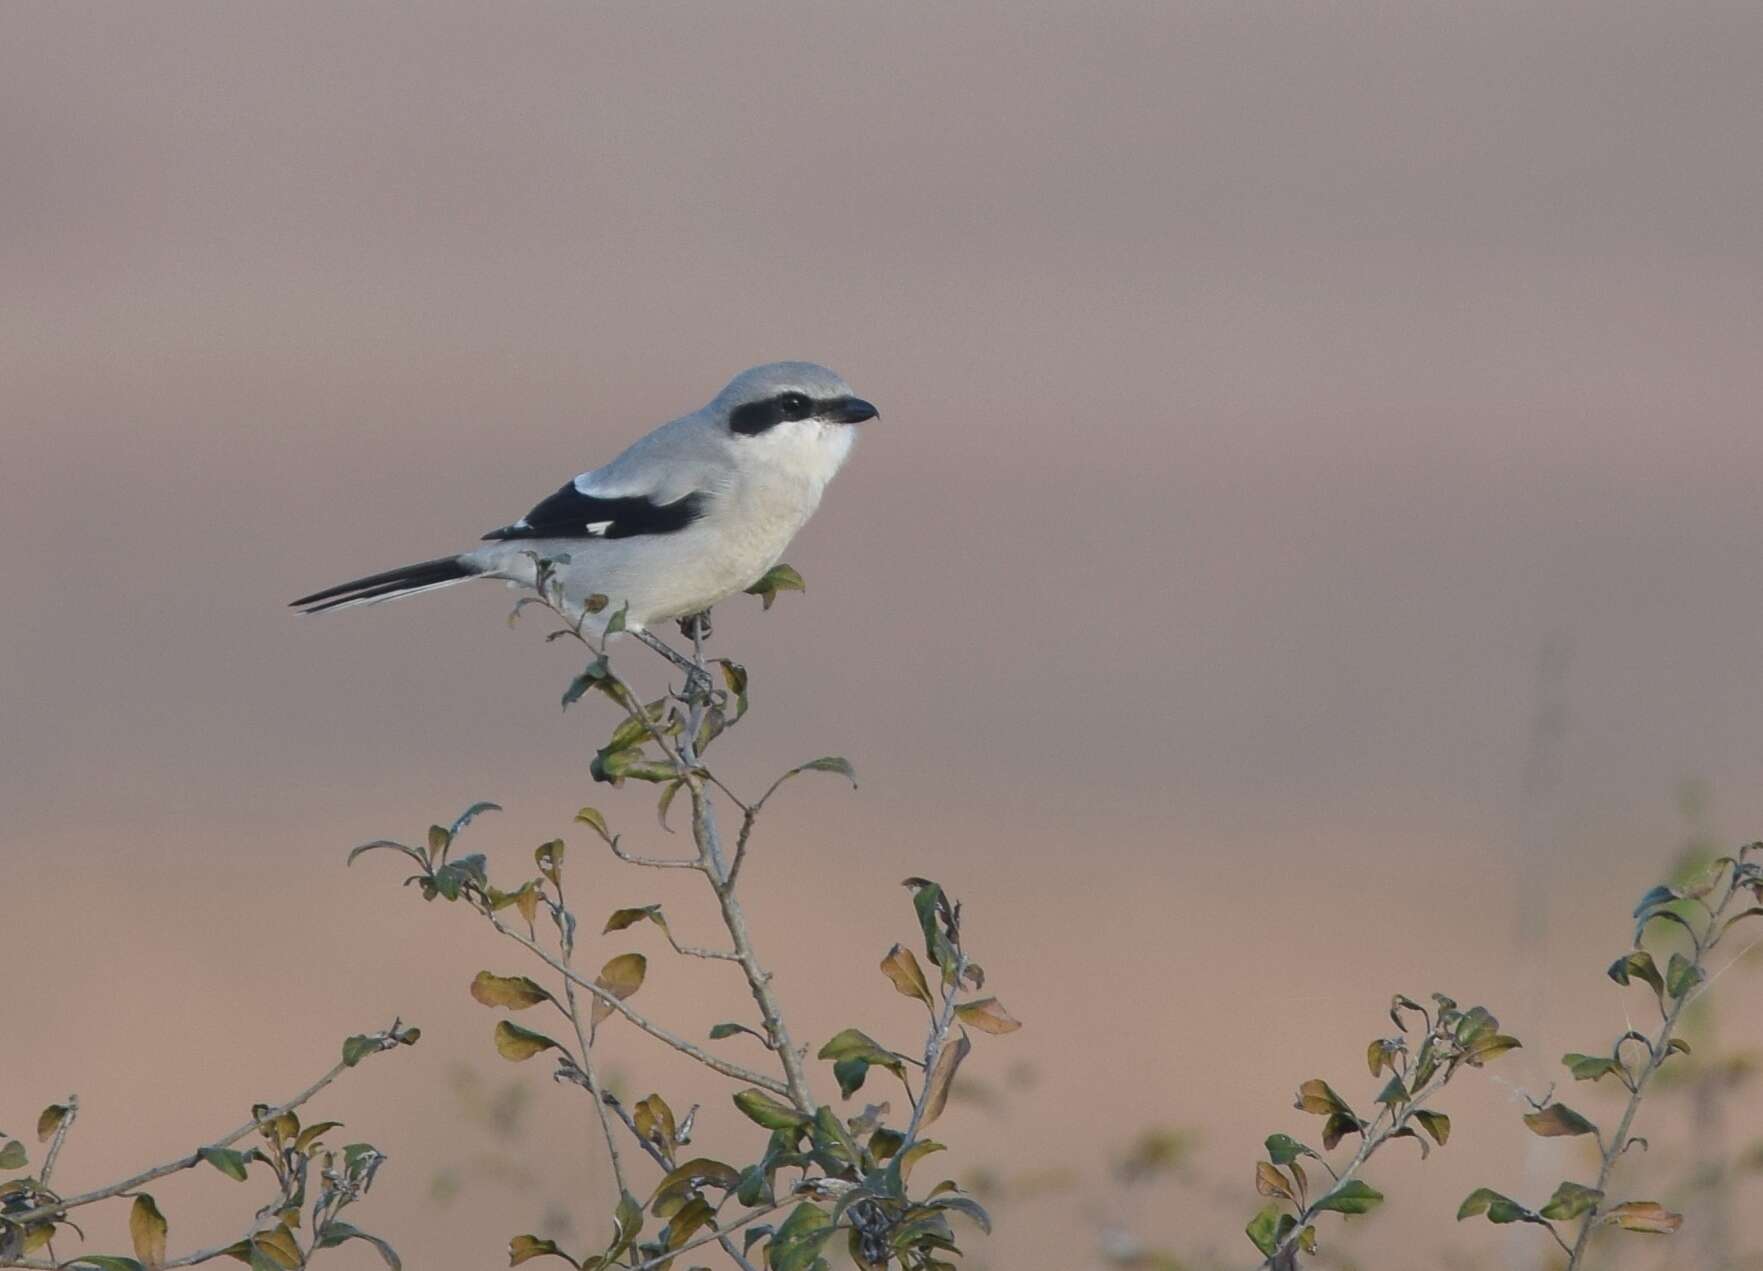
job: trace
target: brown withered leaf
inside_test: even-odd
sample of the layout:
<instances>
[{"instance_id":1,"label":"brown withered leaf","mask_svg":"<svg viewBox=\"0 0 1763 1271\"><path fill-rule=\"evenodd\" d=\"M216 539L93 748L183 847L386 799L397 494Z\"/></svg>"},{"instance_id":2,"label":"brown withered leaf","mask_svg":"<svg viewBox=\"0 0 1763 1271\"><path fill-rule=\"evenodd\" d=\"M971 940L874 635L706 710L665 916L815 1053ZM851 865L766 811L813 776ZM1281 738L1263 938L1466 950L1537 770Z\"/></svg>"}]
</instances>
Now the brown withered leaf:
<instances>
[{"instance_id":1,"label":"brown withered leaf","mask_svg":"<svg viewBox=\"0 0 1763 1271\"><path fill-rule=\"evenodd\" d=\"M1020 1029L1021 1023L1009 1014L996 997L989 997L956 1006L956 1013L963 1023L987 1033L996 1035L1007 1034Z\"/></svg>"},{"instance_id":2,"label":"brown withered leaf","mask_svg":"<svg viewBox=\"0 0 1763 1271\"><path fill-rule=\"evenodd\" d=\"M1668 1210L1663 1205L1653 1201L1636 1201L1623 1203L1612 1208L1603 1217L1603 1221L1616 1225L1625 1230L1654 1234L1672 1234L1682 1226L1683 1216Z\"/></svg>"},{"instance_id":3,"label":"brown withered leaf","mask_svg":"<svg viewBox=\"0 0 1763 1271\"><path fill-rule=\"evenodd\" d=\"M168 1225L152 1196L146 1193L138 1193L135 1198L129 1214L129 1230L136 1258L151 1270L161 1266L165 1260Z\"/></svg>"},{"instance_id":4,"label":"brown withered leaf","mask_svg":"<svg viewBox=\"0 0 1763 1271\"><path fill-rule=\"evenodd\" d=\"M927 1007L934 1009L935 1002L923 971L912 951L901 944L895 943L879 965L900 994L920 999Z\"/></svg>"},{"instance_id":5,"label":"brown withered leaf","mask_svg":"<svg viewBox=\"0 0 1763 1271\"><path fill-rule=\"evenodd\" d=\"M951 1041L945 1043L927 1079L922 1098L921 1126L927 1126L939 1116L945 1108L957 1070L971 1049L971 1044L964 1032Z\"/></svg>"}]
</instances>

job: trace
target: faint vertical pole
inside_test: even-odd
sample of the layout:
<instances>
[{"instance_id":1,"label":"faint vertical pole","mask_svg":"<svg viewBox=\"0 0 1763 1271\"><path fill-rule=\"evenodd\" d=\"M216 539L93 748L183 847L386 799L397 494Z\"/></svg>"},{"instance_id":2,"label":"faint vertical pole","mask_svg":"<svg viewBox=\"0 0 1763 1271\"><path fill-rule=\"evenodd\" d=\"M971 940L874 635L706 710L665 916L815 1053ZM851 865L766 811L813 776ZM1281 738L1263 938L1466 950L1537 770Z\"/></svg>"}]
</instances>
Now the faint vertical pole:
<instances>
[{"instance_id":1,"label":"faint vertical pole","mask_svg":"<svg viewBox=\"0 0 1763 1271\"><path fill-rule=\"evenodd\" d=\"M1553 855L1562 746L1568 723L1567 675L1572 655L1571 639L1557 632L1545 638L1539 653L1533 689L1533 705L1522 767L1515 845L1517 975L1512 1003L1519 1025L1514 1031L1531 1047L1542 1041L1537 1031L1548 1017L1549 989L1547 970L1550 901L1554 882ZM1553 1188L1561 1151L1554 1140L1528 1135L1522 1196L1547 1195ZM1532 1232L1517 1225L1508 1238L1506 1264L1513 1271L1526 1271L1546 1265L1548 1251Z\"/></svg>"}]
</instances>

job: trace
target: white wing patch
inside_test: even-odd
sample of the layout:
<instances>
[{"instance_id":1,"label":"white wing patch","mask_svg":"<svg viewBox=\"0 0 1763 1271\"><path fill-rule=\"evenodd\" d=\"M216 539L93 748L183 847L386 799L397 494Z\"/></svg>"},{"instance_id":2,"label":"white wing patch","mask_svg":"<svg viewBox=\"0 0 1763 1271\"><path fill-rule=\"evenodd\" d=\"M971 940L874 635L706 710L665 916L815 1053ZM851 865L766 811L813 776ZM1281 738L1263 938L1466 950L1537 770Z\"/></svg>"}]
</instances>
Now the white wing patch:
<instances>
[{"instance_id":1,"label":"white wing patch","mask_svg":"<svg viewBox=\"0 0 1763 1271\"><path fill-rule=\"evenodd\" d=\"M583 528L589 535L603 536L614 523L609 520L587 523Z\"/></svg>"}]
</instances>

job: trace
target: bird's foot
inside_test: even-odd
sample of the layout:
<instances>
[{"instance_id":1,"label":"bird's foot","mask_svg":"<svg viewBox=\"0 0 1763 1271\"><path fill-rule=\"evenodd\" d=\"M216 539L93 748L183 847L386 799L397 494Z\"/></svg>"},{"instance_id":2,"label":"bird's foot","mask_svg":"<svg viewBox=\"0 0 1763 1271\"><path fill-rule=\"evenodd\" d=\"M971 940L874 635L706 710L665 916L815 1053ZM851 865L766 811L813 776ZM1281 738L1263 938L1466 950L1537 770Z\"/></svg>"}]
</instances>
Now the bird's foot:
<instances>
[{"instance_id":1,"label":"bird's foot","mask_svg":"<svg viewBox=\"0 0 1763 1271\"><path fill-rule=\"evenodd\" d=\"M712 633L710 610L705 610L686 615L677 620L677 624L683 637L696 643L709 639Z\"/></svg>"}]
</instances>

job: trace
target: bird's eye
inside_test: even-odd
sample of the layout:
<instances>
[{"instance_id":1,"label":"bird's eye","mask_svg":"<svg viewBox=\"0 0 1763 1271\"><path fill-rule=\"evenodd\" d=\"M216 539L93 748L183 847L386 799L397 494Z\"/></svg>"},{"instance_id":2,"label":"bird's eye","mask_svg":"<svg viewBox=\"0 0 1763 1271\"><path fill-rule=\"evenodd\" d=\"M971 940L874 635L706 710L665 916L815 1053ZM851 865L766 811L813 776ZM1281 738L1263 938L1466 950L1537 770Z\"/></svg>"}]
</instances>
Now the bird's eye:
<instances>
[{"instance_id":1,"label":"bird's eye","mask_svg":"<svg viewBox=\"0 0 1763 1271\"><path fill-rule=\"evenodd\" d=\"M797 419L805 418L809 414L811 407L810 399L804 394L797 392L790 392L781 395L777 401L786 418Z\"/></svg>"}]
</instances>

